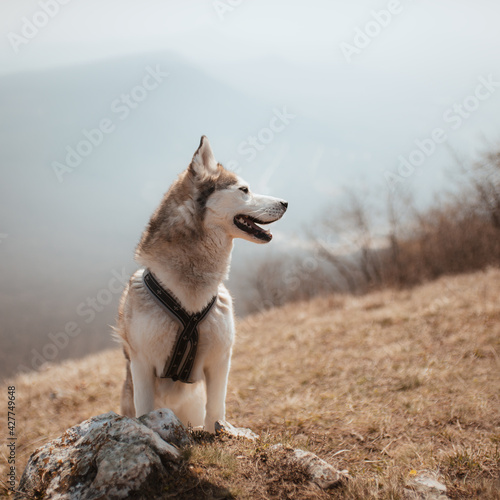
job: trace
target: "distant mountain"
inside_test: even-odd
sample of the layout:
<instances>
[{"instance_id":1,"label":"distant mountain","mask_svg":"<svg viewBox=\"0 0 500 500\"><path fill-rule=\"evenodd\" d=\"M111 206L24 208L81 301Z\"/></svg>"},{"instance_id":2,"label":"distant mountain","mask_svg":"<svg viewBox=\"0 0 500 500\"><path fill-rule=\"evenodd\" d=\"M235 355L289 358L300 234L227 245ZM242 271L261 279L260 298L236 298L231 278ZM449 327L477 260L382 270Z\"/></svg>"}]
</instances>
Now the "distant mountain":
<instances>
[{"instance_id":1,"label":"distant mountain","mask_svg":"<svg viewBox=\"0 0 500 500\"><path fill-rule=\"evenodd\" d=\"M307 161L319 146L315 136L323 127L301 117L290 119L283 132L276 133L251 162L248 144L241 146L248 136L268 127L275 113L295 113L283 103L271 103L256 99L220 82L169 53L141 55L78 66L5 76L0 79L0 205L0 235L0 257L3 264L0 285L0 335L3 346L0 363L5 374L15 369L19 363L31 363L33 348L41 349L50 342L48 334L56 335L69 322L77 322L83 332L57 353L57 359L82 354L109 345L109 324L113 322L119 294L115 294L89 325L77 311L78 305L107 288L113 273L132 272L134 247L152 211L176 175L186 167L203 133L208 136L220 161L238 170L260 191L269 191L290 201L291 209L280 225L281 233L295 231L312 207L317 193L304 188L300 201L293 199L311 174ZM251 245L247 243L235 256L248 252ZM96 132L105 119L105 132Z\"/></svg>"}]
</instances>

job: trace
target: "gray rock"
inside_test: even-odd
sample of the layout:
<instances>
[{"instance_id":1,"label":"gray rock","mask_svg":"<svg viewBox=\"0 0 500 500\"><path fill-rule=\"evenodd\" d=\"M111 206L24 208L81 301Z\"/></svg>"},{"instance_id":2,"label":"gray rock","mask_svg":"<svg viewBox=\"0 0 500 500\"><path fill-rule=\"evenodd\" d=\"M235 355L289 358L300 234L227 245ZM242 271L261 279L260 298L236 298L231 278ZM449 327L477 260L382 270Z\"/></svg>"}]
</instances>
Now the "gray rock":
<instances>
[{"instance_id":1,"label":"gray rock","mask_svg":"<svg viewBox=\"0 0 500 500\"><path fill-rule=\"evenodd\" d=\"M336 470L329 464L312 453L298 449L293 450L293 460L302 467L307 473L312 481L320 487L324 489L332 488L340 483L345 477L345 475Z\"/></svg>"},{"instance_id":2,"label":"gray rock","mask_svg":"<svg viewBox=\"0 0 500 500\"><path fill-rule=\"evenodd\" d=\"M192 445L193 441L191 437L187 432L184 426L173 412L171 409L158 409L140 417L138 420L150 429L157 433L165 441L176 446L181 447Z\"/></svg>"},{"instance_id":3,"label":"gray rock","mask_svg":"<svg viewBox=\"0 0 500 500\"><path fill-rule=\"evenodd\" d=\"M407 487L404 491L405 497L408 500L449 500L446 494L447 490L446 486L437 480L435 476L429 473L422 473L407 483Z\"/></svg>"},{"instance_id":4,"label":"gray rock","mask_svg":"<svg viewBox=\"0 0 500 500\"><path fill-rule=\"evenodd\" d=\"M164 410L157 410L139 420L121 416L111 412L89 419L67 430L63 435L39 448L32 454L21 478L19 489L21 493L18 498L49 498L57 500L142 498L160 498L177 470L180 454L177 448L163 440L157 432L147 426L150 425L166 436L175 435L175 442L182 443L189 441L187 431L182 437L182 425L171 412Z\"/></svg>"},{"instance_id":5,"label":"gray rock","mask_svg":"<svg viewBox=\"0 0 500 500\"><path fill-rule=\"evenodd\" d=\"M292 466L298 467L306 473L310 480L322 489L328 489L339 485L344 480L349 478L347 471L338 471L331 465L314 454L300 449L294 449L286 447L281 444L278 444L271 447L271 451L282 452L286 454L288 464Z\"/></svg>"},{"instance_id":6,"label":"gray rock","mask_svg":"<svg viewBox=\"0 0 500 500\"><path fill-rule=\"evenodd\" d=\"M215 428L216 434L224 434L234 438L243 438L252 441L256 440L260 437L248 428L239 428L235 427L230 423L223 420L215 421Z\"/></svg>"}]
</instances>

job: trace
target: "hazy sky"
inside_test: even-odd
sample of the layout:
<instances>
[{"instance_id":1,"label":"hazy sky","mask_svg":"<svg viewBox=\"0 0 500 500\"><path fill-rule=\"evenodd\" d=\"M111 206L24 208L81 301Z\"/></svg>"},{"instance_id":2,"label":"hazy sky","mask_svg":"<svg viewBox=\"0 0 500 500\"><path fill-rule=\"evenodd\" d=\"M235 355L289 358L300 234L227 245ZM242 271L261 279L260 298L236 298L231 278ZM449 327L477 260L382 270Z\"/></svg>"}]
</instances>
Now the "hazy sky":
<instances>
[{"instance_id":1,"label":"hazy sky","mask_svg":"<svg viewBox=\"0 0 500 500\"><path fill-rule=\"evenodd\" d=\"M222 0L218 1L118 0L65 0L65 5L60 5L58 0L4 0L1 7L0 30L2 34L0 67L2 71L87 60L134 52L168 48L208 68L214 64L275 57L302 64L343 65L345 60L338 44L352 40L357 27L363 28L372 18L372 13L387 9L392 2L385 0L364 0L353 2L334 0L314 0L307 2L276 0ZM375 36L365 54L354 58L355 65L374 66L380 69L416 72L423 68L430 77L429 70L459 72L459 68L470 70L489 68L498 57L500 34L498 27L500 4L494 0L442 0L438 2L427 0L394 0L397 12L379 35ZM15 53L8 35L13 33L21 34L25 16L31 22L44 5L53 12L57 11L32 39ZM443 54L447 57L448 65L445 69L441 63ZM44 24L43 15L37 20Z\"/></svg>"},{"instance_id":2,"label":"hazy sky","mask_svg":"<svg viewBox=\"0 0 500 500\"><path fill-rule=\"evenodd\" d=\"M222 0L218 1L112 0L58 0L4 0L0 20L0 71L5 73L79 63L135 53L170 51L222 82L273 105L287 105L298 116L317 120L327 130L333 123L340 131L335 134L342 146L329 151L328 142L311 151L308 167L320 180L314 189L333 195L337 179L328 176L328 165L334 160L346 165L356 183L374 172L379 180L385 171L398 169L400 154L407 157L415 147L415 141L427 138L436 127L446 129L447 140L414 177L426 186L439 184L437 170L449 160L445 148L450 147L471 154L486 141L497 142L500 92L494 92L455 128L450 129L452 118L446 124L443 117L448 110L474 94L480 78L500 81L500 29L500 2L493 0L466 1L462 0L366 0L351 2L336 0L291 1L279 0ZM286 144L276 158L285 157Z\"/></svg>"}]
</instances>

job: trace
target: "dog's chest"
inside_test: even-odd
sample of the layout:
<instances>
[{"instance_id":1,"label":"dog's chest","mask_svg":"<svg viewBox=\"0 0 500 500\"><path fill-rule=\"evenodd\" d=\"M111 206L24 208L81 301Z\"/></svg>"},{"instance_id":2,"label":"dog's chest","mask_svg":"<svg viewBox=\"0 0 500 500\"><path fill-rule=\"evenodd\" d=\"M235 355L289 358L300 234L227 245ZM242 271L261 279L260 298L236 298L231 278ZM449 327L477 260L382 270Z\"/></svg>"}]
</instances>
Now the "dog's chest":
<instances>
[{"instance_id":1,"label":"dog's chest","mask_svg":"<svg viewBox=\"0 0 500 500\"><path fill-rule=\"evenodd\" d=\"M221 307L216 303L205 319L198 326L198 345L192 372L195 380L199 379L199 374L212 362L217 362L222 357L230 354L234 339L234 322L231 310L225 307ZM183 330L182 326L164 313L162 318L158 317L154 318L149 317L148 326L143 322L143 327L149 326L149 330L145 332L148 340L142 344L142 351L151 360L157 374L163 373L166 365L170 362L178 336Z\"/></svg>"}]
</instances>

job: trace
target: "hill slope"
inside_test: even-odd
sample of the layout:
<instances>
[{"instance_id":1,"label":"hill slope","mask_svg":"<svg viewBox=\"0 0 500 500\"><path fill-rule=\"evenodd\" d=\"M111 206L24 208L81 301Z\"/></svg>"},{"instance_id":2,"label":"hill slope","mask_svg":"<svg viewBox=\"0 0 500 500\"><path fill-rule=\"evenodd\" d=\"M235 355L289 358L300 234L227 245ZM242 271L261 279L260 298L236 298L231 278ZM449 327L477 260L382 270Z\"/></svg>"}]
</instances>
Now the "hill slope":
<instances>
[{"instance_id":1,"label":"hill slope","mask_svg":"<svg viewBox=\"0 0 500 500\"><path fill-rule=\"evenodd\" d=\"M260 443L192 454L193 468L205 479L228 488L241 498L305 498L312 493L297 479L294 491L280 489L279 479L271 476L259 454L269 443L282 441L314 452L340 469L348 469L353 479L345 488L327 493L314 493L315 498L399 498L405 481L416 471L431 470L442 474L451 498L498 498L500 470L500 269L491 269L485 272L447 278L407 291L386 290L361 297L324 297L307 303L293 304L240 321L227 398L228 421L251 428L265 437ZM17 470L18 479L31 452L41 443L88 417L119 408L119 395L125 365L118 349L55 366L8 381L16 387ZM2 455L0 476L3 482L7 471L6 459Z\"/></svg>"}]
</instances>

